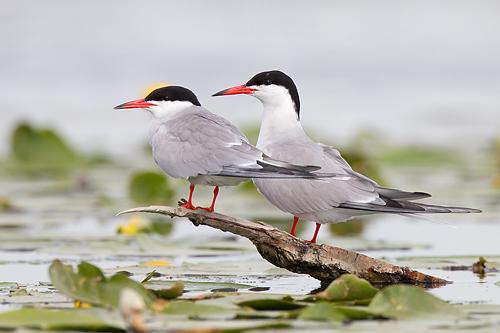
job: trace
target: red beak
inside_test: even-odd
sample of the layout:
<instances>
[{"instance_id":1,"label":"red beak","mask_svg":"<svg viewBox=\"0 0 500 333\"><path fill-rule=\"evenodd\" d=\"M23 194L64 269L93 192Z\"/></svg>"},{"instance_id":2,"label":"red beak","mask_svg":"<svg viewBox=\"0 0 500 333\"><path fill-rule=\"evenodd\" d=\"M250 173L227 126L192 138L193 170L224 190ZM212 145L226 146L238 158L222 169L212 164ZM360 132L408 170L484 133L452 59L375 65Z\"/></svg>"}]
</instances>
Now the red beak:
<instances>
[{"instance_id":1,"label":"red beak","mask_svg":"<svg viewBox=\"0 0 500 333\"><path fill-rule=\"evenodd\" d=\"M257 90L252 88L242 85L220 91L212 95L213 96L223 96L228 95L247 94L252 94Z\"/></svg>"},{"instance_id":2,"label":"red beak","mask_svg":"<svg viewBox=\"0 0 500 333\"><path fill-rule=\"evenodd\" d=\"M148 102L143 99L140 99L136 100L124 103L113 108L116 109L126 109L143 108L147 108L155 105L155 104Z\"/></svg>"}]
</instances>

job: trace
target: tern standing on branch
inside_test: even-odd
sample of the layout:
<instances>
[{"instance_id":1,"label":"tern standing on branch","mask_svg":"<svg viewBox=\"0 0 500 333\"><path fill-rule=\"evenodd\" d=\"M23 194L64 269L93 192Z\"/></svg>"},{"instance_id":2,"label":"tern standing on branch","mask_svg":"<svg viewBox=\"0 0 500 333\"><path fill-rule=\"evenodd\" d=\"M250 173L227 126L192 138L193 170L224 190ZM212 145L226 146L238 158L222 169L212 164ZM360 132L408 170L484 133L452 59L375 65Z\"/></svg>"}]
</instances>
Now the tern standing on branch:
<instances>
[{"instance_id":1,"label":"tern standing on branch","mask_svg":"<svg viewBox=\"0 0 500 333\"><path fill-rule=\"evenodd\" d=\"M268 71L257 74L245 84L218 92L212 96L247 94L255 97L263 103L264 111L258 141L256 146L271 157L299 164L307 163L320 166L324 172L331 172L348 176L347 179L308 180L292 179L277 182L273 180L255 179L254 182L259 190L270 202L283 211L294 215L294 222L290 233L294 235L299 217L316 222L316 228L311 242L315 244L321 224L341 222L356 216L377 213L417 214L426 213L465 213L480 212L480 210L469 208L441 206L412 202L412 200L430 197L428 193L416 192L409 192L381 187L374 181L365 176L354 171L335 148L313 141L304 131L300 122L300 102L297 89L292 79L281 71Z\"/></svg>"},{"instance_id":2,"label":"tern standing on branch","mask_svg":"<svg viewBox=\"0 0 500 333\"><path fill-rule=\"evenodd\" d=\"M315 173L320 167L305 165L295 165L271 158L249 143L247 138L233 125L225 119L203 108L194 93L188 89L178 86L168 86L154 90L144 98L132 101L116 106L115 109L134 109L138 108L147 110L155 117L150 133L150 141L155 161L163 171L172 177L187 179L190 183L190 190L188 200L182 206L189 209L202 209L213 212L220 186L233 186L252 178L260 178L273 179L335 177L332 173ZM193 205L192 200L195 185L207 185L214 186L212 204L208 207L197 207ZM341 175L340 178L345 179L346 175Z\"/></svg>"}]
</instances>

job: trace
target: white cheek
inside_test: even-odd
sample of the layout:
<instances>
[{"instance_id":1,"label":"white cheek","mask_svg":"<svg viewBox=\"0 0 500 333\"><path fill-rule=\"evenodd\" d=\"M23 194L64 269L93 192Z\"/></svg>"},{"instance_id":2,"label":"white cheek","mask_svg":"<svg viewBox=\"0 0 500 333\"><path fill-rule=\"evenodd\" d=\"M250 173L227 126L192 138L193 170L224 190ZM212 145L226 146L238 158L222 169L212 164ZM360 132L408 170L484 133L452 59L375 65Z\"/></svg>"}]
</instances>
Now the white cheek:
<instances>
[{"instance_id":1,"label":"white cheek","mask_svg":"<svg viewBox=\"0 0 500 333\"><path fill-rule=\"evenodd\" d=\"M153 102L157 105L147 108L153 115L153 116L157 118L170 117L184 110L193 106L192 102L184 101L166 101L162 102Z\"/></svg>"}]
</instances>

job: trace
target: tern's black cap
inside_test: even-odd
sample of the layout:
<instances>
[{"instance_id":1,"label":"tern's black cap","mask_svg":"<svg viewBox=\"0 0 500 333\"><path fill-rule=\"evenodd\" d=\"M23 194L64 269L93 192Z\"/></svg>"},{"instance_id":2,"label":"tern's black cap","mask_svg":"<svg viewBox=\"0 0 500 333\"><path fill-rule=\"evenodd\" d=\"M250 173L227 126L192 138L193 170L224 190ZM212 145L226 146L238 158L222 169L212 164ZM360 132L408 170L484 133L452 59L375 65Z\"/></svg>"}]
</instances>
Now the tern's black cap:
<instances>
[{"instance_id":1,"label":"tern's black cap","mask_svg":"<svg viewBox=\"0 0 500 333\"><path fill-rule=\"evenodd\" d=\"M281 86L287 89L291 97L298 117L300 112L300 101L298 91L294 82L289 76L282 72L278 70L273 70L271 71L262 72L257 74L248 81L245 85L248 86L273 85Z\"/></svg>"},{"instance_id":2,"label":"tern's black cap","mask_svg":"<svg viewBox=\"0 0 500 333\"><path fill-rule=\"evenodd\" d=\"M166 87L159 88L153 91L145 97L145 101L188 101L197 106L201 106L201 105L196 96L192 91L186 88L179 86L168 86Z\"/></svg>"}]
</instances>

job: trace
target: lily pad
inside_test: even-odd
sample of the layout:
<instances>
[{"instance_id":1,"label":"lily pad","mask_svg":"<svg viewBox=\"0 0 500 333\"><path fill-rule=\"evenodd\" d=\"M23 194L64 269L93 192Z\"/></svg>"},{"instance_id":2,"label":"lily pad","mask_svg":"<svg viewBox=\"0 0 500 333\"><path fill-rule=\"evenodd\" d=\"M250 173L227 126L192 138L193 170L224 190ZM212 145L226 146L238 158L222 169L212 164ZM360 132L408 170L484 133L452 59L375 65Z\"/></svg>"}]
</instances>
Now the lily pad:
<instances>
[{"instance_id":1,"label":"lily pad","mask_svg":"<svg viewBox=\"0 0 500 333\"><path fill-rule=\"evenodd\" d=\"M121 325L107 320L105 316L98 315L95 311L90 310L58 310L29 308L0 313L0 329L16 329L20 327L48 330L65 331L69 330L78 331L85 331L120 332L125 331Z\"/></svg>"},{"instance_id":2,"label":"lily pad","mask_svg":"<svg viewBox=\"0 0 500 333\"><path fill-rule=\"evenodd\" d=\"M65 265L56 259L49 268L49 274L53 285L62 293L74 299L95 305L114 307L118 307L120 292L126 288L131 288L141 295L148 306L152 304L155 298L152 292L148 291L139 283L122 274L116 274L107 279L97 267L85 262L81 263L78 267L78 271L75 273L70 265Z\"/></svg>"},{"instance_id":3,"label":"lily pad","mask_svg":"<svg viewBox=\"0 0 500 333\"><path fill-rule=\"evenodd\" d=\"M331 283L327 288L327 289L317 295L318 298L327 300L333 302L361 305L365 305L369 303L379 290L371 285L367 280L359 278L357 276L350 274L344 274Z\"/></svg>"},{"instance_id":4,"label":"lily pad","mask_svg":"<svg viewBox=\"0 0 500 333\"><path fill-rule=\"evenodd\" d=\"M297 319L305 320L328 321L343 321L349 319L342 311L338 310L337 306L331 303L319 302L302 310L299 315Z\"/></svg>"},{"instance_id":5,"label":"lily pad","mask_svg":"<svg viewBox=\"0 0 500 333\"><path fill-rule=\"evenodd\" d=\"M294 302L292 299L287 297L283 299L258 299L246 301L237 304L242 307L247 307L251 308L255 310L267 310L265 311L274 310L292 310L299 309L305 307L305 305L298 303Z\"/></svg>"},{"instance_id":6,"label":"lily pad","mask_svg":"<svg viewBox=\"0 0 500 333\"><path fill-rule=\"evenodd\" d=\"M408 285L395 285L384 288L376 295L370 303L367 309L373 313L389 318L408 318L422 316L460 316L461 312L455 307L420 288Z\"/></svg>"},{"instance_id":7,"label":"lily pad","mask_svg":"<svg viewBox=\"0 0 500 333\"><path fill-rule=\"evenodd\" d=\"M175 191L169 183L167 179L163 174L155 172L139 172L132 175L129 184L129 196L137 204L166 204L171 203L175 195Z\"/></svg>"},{"instance_id":8,"label":"lily pad","mask_svg":"<svg viewBox=\"0 0 500 333\"><path fill-rule=\"evenodd\" d=\"M225 282L219 282L191 281L183 281L185 291L211 291L215 289L230 288L240 290L251 290L252 286L243 284ZM148 289L152 289L154 290L159 289L170 288L180 281L170 280L150 280L145 283L145 285ZM268 286L265 290L269 290Z\"/></svg>"},{"instance_id":9,"label":"lily pad","mask_svg":"<svg viewBox=\"0 0 500 333\"><path fill-rule=\"evenodd\" d=\"M174 299L182 295L184 290L184 283L180 281L179 281L169 288L153 290L151 291L159 298L168 300L173 299Z\"/></svg>"},{"instance_id":10,"label":"lily pad","mask_svg":"<svg viewBox=\"0 0 500 333\"><path fill-rule=\"evenodd\" d=\"M166 304L161 312L165 314L177 315L194 316L198 316L218 314L222 314L227 313L233 310L219 306L210 304L202 304L189 301L183 301L179 300L179 301L170 302Z\"/></svg>"},{"instance_id":11,"label":"lily pad","mask_svg":"<svg viewBox=\"0 0 500 333\"><path fill-rule=\"evenodd\" d=\"M35 165L41 167L54 167L59 169L63 167L73 166L81 160L80 156L63 140L61 136L54 131L49 129L36 129L26 123L21 123L14 131L11 138L11 154L16 161L26 164Z\"/></svg>"}]
</instances>

